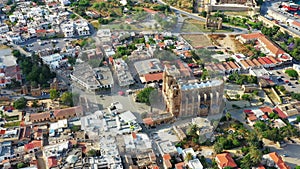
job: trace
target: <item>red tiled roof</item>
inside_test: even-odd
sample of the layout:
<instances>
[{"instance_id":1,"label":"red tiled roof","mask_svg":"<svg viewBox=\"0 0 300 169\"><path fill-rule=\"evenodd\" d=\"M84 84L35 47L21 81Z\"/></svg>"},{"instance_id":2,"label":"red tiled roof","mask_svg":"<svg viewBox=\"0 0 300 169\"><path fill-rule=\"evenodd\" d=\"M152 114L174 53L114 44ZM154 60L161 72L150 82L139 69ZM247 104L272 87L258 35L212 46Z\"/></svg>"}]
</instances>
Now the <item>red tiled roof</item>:
<instances>
[{"instance_id":1,"label":"red tiled roof","mask_svg":"<svg viewBox=\"0 0 300 169\"><path fill-rule=\"evenodd\" d=\"M137 137L136 133L134 132L131 133L133 139L136 139Z\"/></svg>"},{"instance_id":2,"label":"red tiled roof","mask_svg":"<svg viewBox=\"0 0 300 169\"><path fill-rule=\"evenodd\" d=\"M248 119L248 120L252 121L256 121L257 119L257 117L253 114L249 114Z\"/></svg>"},{"instance_id":3,"label":"red tiled roof","mask_svg":"<svg viewBox=\"0 0 300 169\"><path fill-rule=\"evenodd\" d=\"M0 135L4 135L6 131L5 129L1 129L0 131Z\"/></svg>"},{"instance_id":4,"label":"red tiled roof","mask_svg":"<svg viewBox=\"0 0 300 169\"><path fill-rule=\"evenodd\" d=\"M172 168L172 162L171 164L170 160L164 160L164 163L167 168Z\"/></svg>"},{"instance_id":5,"label":"red tiled roof","mask_svg":"<svg viewBox=\"0 0 300 169\"><path fill-rule=\"evenodd\" d=\"M81 106L77 106L75 107L66 108L64 109L54 110L53 115L57 118L65 118L72 117L76 116L77 113L81 113L83 111Z\"/></svg>"},{"instance_id":6,"label":"red tiled roof","mask_svg":"<svg viewBox=\"0 0 300 169\"><path fill-rule=\"evenodd\" d=\"M262 165L259 165L257 169L264 169L266 168Z\"/></svg>"},{"instance_id":7,"label":"red tiled roof","mask_svg":"<svg viewBox=\"0 0 300 169\"><path fill-rule=\"evenodd\" d=\"M252 110L247 109L242 112L246 113L252 113Z\"/></svg>"},{"instance_id":8,"label":"red tiled roof","mask_svg":"<svg viewBox=\"0 0 300 169\"><path fill-rule=\"evenodd\" d=\"M56 157L48 157L48 168L55 167L58 165L58 161L57 161Z\"/></svg>"},{"instance_id":9,"label":"red tiled roof","mask_svg":"<svg viewBox=\"0 0 300 169\"><path fill-rule=\"evenodd\" d=\"M273 112L271 108L267 106L263 106L265 107L261 107L259 108L262 112L267 113L272 113Z\"/></svg>"},{"instance_id":10,"label":"red tiled roof","mask_svg":"<svg viewBox=\"0 0 300 169\"><path fill-rule=\"evenodd\" d=\"M252 61L253 60L248 59L248 60L245 61L247 62L249 66L253 67L256 66Z\"/></svg>"},{"instance_id":11,"label":"red tiled roof","mask_svg":"<svg viewBox=\"0 0 300 169\"><path fill-rule=\"evenodd\" d=\"M271 57L267 57L275 64L279 62L273 57L273 56L269 56Z\"/></svg>"},{"instance_id":12,"label":"red tiled roof","mask_svg":"<svg viewBox=\"0 0 300 169\"><path fill-rule=\"evenodd\" d=\"M164 154L163 157L164 160L170 160L171 158L170 154Z\"/></svg>"},{"instance_id":13,"label":"red tiled roof","mask_svg":"<svg viewBox=\"0 0 300 169\"><path fill-rule=\"evenodd\" d=\"M272 64L273 62L269 59L266 57L261 58L268 64Z\"/></svg>"},{"instance_id":14,"label":"red tiled roof","mask_svg":"<svg viewBox=\"0 0 300 169\"><path fill-rule=\"evenodd\" d=\"M153 168L151 169L159 169L159 166L155 165L151 167Z\"/></svg>"},{"instance_id":15,"label":"red tiled roof","mask_svg":"<svg viewBox=\"0 0 300 169\"><path fill-rule=\"evenodd\" d=\"M281 110L277 107L272 110L277 113L280 118L285 119L287 118L287 115Z\"/></svg>"},{"instance_id":16,"label":"red tiled roof","mask_svg":"<svg viewBox=\"0 0 300 169\"><path fill-rule=\"evenodd\" d=\"M159 42L161 43L158 43L158 46L162 48L163 47L165 47L165 44L163 42Z\"/></svg>"},{"instance_id":17,"label":"red tiled roof","mask_svg":"<svg viewBox=\"0 0 300 169\"><path fill-rule=\"evenodd\" d=\"M145 12L152 14L155 14L159 12L157 11L155 11L148 8L143 8Z\"/></svg>"},{"instance_id":18,"label":"red tiled roof","mask_svg":"<svg viewBox=\"0 0 300 169\"><path fill-rule=\"evenodd\" d=\"M298 27L300 27L300 23L296 21L293 21L292 24Z\"/></svg>"},{"instance_id":19,"label":"red tiled roof","mask_svg":"<svg viewBox=\"0 0 300 169\"><path fill-rule=\"evenodd\" d=\"M230 67L232 67L234 69L236 69L240 67L238 66L232 61L229 62Z\"/></svg>"},{"instance_id":20,"label":"red tiled roof","mask_svg":"<svg viewBox=\"0 0 300 169\"><path fill-rule=\"evenodd\" d=\"M237 165L229 153L221 153L223 154L218 154L216 157L218 165L222 167L233 167L233 168L237 167Z\"/></svg>"},{"instance_id":21,"label":"red tiled roof","mask_svg":"<svg viewBox=\"0 0 300 169\"><path fill-rule=\"evenodd\" d=\"M223 71L226 70L224 66L223 65L219 63L220 64L215 64L218 68L218 69Z\"/></svg>"},{"instance_id":22,"label":"red tiled roof","mask_svg":"<svg viewBox=\"0 0 300 169\"><path fill-rule=\"evenodd\" d=\"M282 159L276 152L271 152L273 153L269 153L269 156L275 163L279 168L280 169L289 169L291 168L287 165L285 163Z\"/></svg>"},{"instance_id":23,"label":"red tiled roof","mask_svg":"<svg viewBox=\"0 0 300 169\"><path fill-rule=\"evenodd\" d=\"M35 33L44 33L48 32L44 29L40 29L35 31L37 32Z\"/></svg>"},{"instance_id":24,"label":"red tiled roof","mask_svg":"<svg viewBox=\"0 0 300 169\"><path fill-rule=\"evenodd\" d=\"M257 66L261 66L261 65L257 59L253 59L252 62Z\"/></svg>"},{"instance_id":25,"label":"red tiled roof","mask_svg":"<svg viewBox=\"0 0 300 169\"><path fill-rule=\"evenodd\" d=\"M250 67L248 63L244 60L241 60L240 62L245 68L249 68Z\"/></svg>"},{"instance_id":26,"label":"red tiled roof","mask_svg":"<svg viewBox=\"0 0 300 169\"><path fill-rule=\"evenodd\" d=\"M150 82L162 80L163 78L163 74L161 71L160 73L146 74L144 76L146 82Z\"/></svg>"},{"instance_id":27,"label":"red tiled roof","mask_svg":"<svg viewBox=\"0 0 300 169\"><path fill-rule=\"evenodd\" d=\"M265 44L266 48L270 50L272 53L276 55L276 56L280 54L284 54L285 53L281 48L277 47L274 43L264 36L263 36L259 38L260 41Z\"/></svg>"},{"instance_id":28,"label":"red tiled roof","mask_svg":"<svg viewBox=\"0 0 300 169\"><path fill-rule=\"evenodd\" d=\"M43 113L38 113L30 114L30 121L40 121L49 120L50 119L50 115L49 112L41 112Z\"/></svg>"},{"instance_id":29,"label":"red tiled roof","mask_svg":"<svg viewBox=\"0 0 300 169\"><path fill-rule=\"evenodd\" d=\"M223 65L224 66L226 70L231 70L232 69L230 65L226 62L224 62Z\"/></svg>"},{"instance_id":30,"label":"red tiled roof","mask_svg":"<svg viewBox=\"0 0 300 169\"><path fill-rule=\"evenodd\" d=\"M185 164L184 162L180 162L180 163L175 164L175 169L184 169L182 168L186 165Z\"/></svg>"},{"instance_id":31,"label":"red tiled roof","mask_svg":"<svg viewBox=\"0 0 300 169\"><path fill-rule=\"evenodd\" d=\"M143 123L147 125L152 125L154 122L152 118L151 117L149 118L145 118L143 119Z\"/></svg>"},{"instance_id":32,"label":"red tiled roof","mask_svg":"<svg viewBox=\"0 0 300 169\"><path fill-rule=\"evenodd\" d=\"M258 60L262 65L266 65L267 64L262 58L258 58Z\"/></svg>"},{"instance_id":33,"label":"red tiled roof","mask_svg":"<svg viewBox=\"0 0 300 169\"><path fill-rule=\"evenodd\" d=\"M241 37L247 40L251 40L258 39L260 37L265 36L263 34L259 33L253 33L249 34L242 34Z\"/></svg>"},{"instance_id":34,"label":"red tiled roof","mask_svg":"<svg viewBox=\"0 0 300 169\"><path fill-rule=\"evenodd\" d=\"M25 152L26 151L27 151L31 150L35 148L41 148L42 146L42 141L40 140L33 140L33 141L29 143L24 145Z\"/></svg>"}]
</instances>

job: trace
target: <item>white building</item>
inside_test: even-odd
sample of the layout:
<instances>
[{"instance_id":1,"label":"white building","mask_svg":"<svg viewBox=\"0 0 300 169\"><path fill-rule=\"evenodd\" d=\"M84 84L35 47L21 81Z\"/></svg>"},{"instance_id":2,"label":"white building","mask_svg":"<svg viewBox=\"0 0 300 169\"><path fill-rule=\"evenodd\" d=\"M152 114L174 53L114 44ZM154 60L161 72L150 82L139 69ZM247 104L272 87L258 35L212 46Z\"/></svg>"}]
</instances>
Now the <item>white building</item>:
<instances>
[{"instance_id":1,"label":"white building","mask_svg":"<svg viewBox=\"0 0 300 169\"><path fill-rule=\"evenodd\" d=\"M9 28L7 24L3 23L1 24L0 25L0 34L5 34L3 33L9 32Z\"/></svg>"},{"instance_id":2,"label":"white building","mask_svg":"<svg viewBox=\"0 0 300 169\"><path fill-rule=\"evenodd\" d=\"M85 36L90 34L90 30L89 26L87 22L82 20L77 20L75 23L75 27L78 35L81 36Z\"/></svg>"},{"instance_id":3,"label":"white building","mask_svg":"<svg viewBox=\"0 0 300 169\"><path fill-rule=\"evenodd\" d=\"M128 86L134 84L135 82L128 68L128 66L126 62L121 58L117 59L115 59L114 62L114 68L116 72L118 79L120 87L121 86Z\"/></svg>"},{"instance_id":4,"label":"white building","mask_svg":"<svg viewBox=\"0 0 300 169\"><path fill-rule=\"evenodd\" d=\"M70 5L71 2L68 0L60 0L60 2L62 6L66 6Z\"/></svg>"},{"instance_id":5,"label":"white building","mask_svg":"<svg viewBox=\"0 0 300 169\"><path fill-rule=\"evenodd\" d=\"M188 163L189 168L192 169L203 169L203 166L199 160L200 159L192 159L194 160L190 160Z\"/></svg>"},{"instance_id":6,"label":"white building","mask_svg":"<svg viewBox=\"0 0 300 169\"><path fill-rule=\"evenodd\" d=\"M56 69L60 67L60 62L63 58L60 54L56 53L57 54L53 54L51 55L42 57L42 60L45 64L50 65L48 66L52 69Z\"/></svg>"},{"instance_id":7,"label":"white building","mask_svg":"<svg viewBox=\"0 0 300 169\"><path fill-rule=\"evenodd\" d=\"M74 26L73 22L69 22L62 24L61 27L63 33L65 37L73 37L75 32L74 30Z\"/></svg>"},{"instance_id":8,"label":"white building","mask_svg":"<svg viewBox=\"0 0 300 169\"><path fill-rule=\"evenodd\" d=\"M9 32L8 33L7 31L6 36L7 41L11 42L15 44L18 44L24 42L24 41L21 35L17 33Z\"/></svg>"},{"instance_id":9,"label":"white building","mask_svg":"<svg viewBox=\"0 0 300 169\"><path fill-rule=\"evenodd\" d=\"M293 69L296 70L299 74L300 72L300 65L298 64L293 64Z\"/></svg>"}]
</instances>

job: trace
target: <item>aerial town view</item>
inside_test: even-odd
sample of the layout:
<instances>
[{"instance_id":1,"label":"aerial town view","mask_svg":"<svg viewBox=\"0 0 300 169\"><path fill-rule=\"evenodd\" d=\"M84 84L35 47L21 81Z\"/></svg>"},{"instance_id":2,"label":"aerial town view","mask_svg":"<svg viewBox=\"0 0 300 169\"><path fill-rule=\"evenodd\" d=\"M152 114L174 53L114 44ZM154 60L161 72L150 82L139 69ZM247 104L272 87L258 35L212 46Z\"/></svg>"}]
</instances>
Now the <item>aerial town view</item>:
<instances>
[{"instance_id":1,"label":"aerial town view","mask_svg":"<svg viewBox=\"0 0 300 169\"><path fill-rule=\"evenodd\" d=\"M300 169L300 0L1 0L0 5L0 169L208 169Z\"/></svg>"}]
</instances>

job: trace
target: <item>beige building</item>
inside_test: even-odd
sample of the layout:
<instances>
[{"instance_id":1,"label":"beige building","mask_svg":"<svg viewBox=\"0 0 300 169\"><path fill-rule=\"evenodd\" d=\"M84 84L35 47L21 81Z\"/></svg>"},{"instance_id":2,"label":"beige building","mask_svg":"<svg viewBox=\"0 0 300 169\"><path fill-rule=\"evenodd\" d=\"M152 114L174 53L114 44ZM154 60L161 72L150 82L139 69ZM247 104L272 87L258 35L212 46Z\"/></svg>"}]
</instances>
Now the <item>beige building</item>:
<instances>
[{"instance_id":1,"label":"beige building","mask_svg":"<svg viewBox=\"0 0 300 169\"><path fill-rule=\"evenodd\" d=\"M163 74L163 88L162 86L164 100L166 105L166 110L176 117L197 116L206 116L209 114L217 114L222 112L224 105L223 99L224 83L222 80L216 80L200 81L195 79L191 80L192 78L189 68L182 63L178 62L170 66L167 65ZM178 68L175 66L177 64Z\"/></svg>"}]
</instances>

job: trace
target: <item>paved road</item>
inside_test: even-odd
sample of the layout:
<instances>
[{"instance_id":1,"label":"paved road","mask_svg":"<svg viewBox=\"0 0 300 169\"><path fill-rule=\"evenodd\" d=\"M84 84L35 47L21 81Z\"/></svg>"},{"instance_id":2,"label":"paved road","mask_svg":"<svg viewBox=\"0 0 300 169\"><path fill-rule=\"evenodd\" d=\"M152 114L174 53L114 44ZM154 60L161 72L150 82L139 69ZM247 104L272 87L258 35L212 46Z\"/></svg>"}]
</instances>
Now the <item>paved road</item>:
<instances>
[{"instance_id":1,"label":"paved road","mask_svg":"<svg viewBox=\"0 0 300 169\"><path fill-rule=\"evenodd\" d=\"M288 19L296 20L296 21L300 22L300 19L296 17L295 18L292 14L292 16L287 16L290 15L286 12L280 11L278 7L282 1L278 0L273 0L275 1L265 1L261 7L261 15L267 15L267 11L270 10L271 10L276 13L277 16L283 16L288 17ZM288 24L283 23L279 23L279 26L281 26L296 34L300 36L300 32L299 31L292 28L287 25Z\"/></svg>"},{"instance_id":2,"label":"paved road","mask_svg":"<svg viewBox=\"0 0 300 169\"><path fill-rule=\"evenodd\" d=\"M299 155L300 149L300 141L299 139L295 139L293 138L294 141L296 141L296 143L293 143L289 142L285 147L279 148L271 141L267 140L264 140L264 143L266 147L269 147L271 152L276 152L284 159L282 160L286 162L286 164L293 168L300 164L300 153ZM283 156L287 156L285 157L283 157Z\"/></svg>"}]
</instances>

